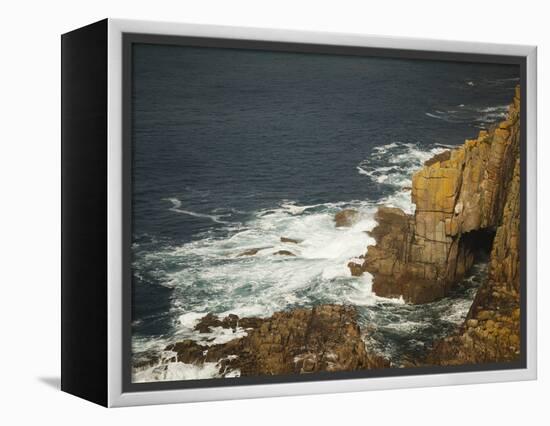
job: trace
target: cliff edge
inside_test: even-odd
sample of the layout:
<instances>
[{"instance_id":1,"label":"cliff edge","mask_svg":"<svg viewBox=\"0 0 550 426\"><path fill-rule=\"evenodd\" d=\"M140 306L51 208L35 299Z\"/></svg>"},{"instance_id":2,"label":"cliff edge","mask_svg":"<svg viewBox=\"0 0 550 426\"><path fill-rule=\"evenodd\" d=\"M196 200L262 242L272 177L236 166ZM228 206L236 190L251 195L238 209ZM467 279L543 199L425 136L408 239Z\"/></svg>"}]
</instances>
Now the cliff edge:
<instances>
[{"instance_id":1,"label":"cliff edge","mask_svg":"<svg viewBox=\"0 0 550 426\"><path fill-rule=\"evenodd\" d=\"M520 90L518 86L506 119L488 131L482 130L476 139L468 140L461 146L433 157L413 176L412 201L416 206L414 214L409 215L396 208L381 207L376 214L377 225L371 232L377 245L369 246L362 263L352 262L348 265L353 275L359 275L366 271L373 275L373 290L377 295L387 297L402 297L410 303L426 303L447 295L451 287L467 273L477 257L490 252L490 282L505 283L517 291L519 286L518 270L519 218Z\"/></svg>"}]
</instances>

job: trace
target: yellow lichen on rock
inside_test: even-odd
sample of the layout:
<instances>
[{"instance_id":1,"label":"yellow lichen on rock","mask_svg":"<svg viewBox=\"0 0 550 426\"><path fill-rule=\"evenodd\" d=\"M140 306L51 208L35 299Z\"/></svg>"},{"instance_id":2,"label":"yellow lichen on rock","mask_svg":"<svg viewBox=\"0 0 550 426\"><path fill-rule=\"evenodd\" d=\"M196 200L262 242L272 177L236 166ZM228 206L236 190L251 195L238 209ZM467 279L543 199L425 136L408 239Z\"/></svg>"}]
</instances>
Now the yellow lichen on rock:
<instances>
[{"instance_id":1,"label":"yellow lichen on rock","mask_svg":"<svg viewBox=\"0 0 550 426\"><path fill-rule=\"evenodd\" d=\"M462 278L472 265L476 241L471 231L487 231L492 234L502 221L505 214L505 204L513 177L514 167L519 157L519 87L507 117L503 122L488 131L482 129L476 139L468 140L460 147L437 155L426 162L424 167L412 176L411 200L416 206L414 215L409 216L404 213L380 209L377 215L378 225L372 232L377 244L369 247L361 265L355 263L351 266L354 276L365 270L374 274L373 291L382 296L401 295L411 302L420 303L433 300L446 294L455 282ZM514 262L516 254L501 251L500 255L507 259L504 263ZM511 274L515 270L513 266L507 266ZM413 284L422 290L412 289Z\"/></svg>"}]
</instances>

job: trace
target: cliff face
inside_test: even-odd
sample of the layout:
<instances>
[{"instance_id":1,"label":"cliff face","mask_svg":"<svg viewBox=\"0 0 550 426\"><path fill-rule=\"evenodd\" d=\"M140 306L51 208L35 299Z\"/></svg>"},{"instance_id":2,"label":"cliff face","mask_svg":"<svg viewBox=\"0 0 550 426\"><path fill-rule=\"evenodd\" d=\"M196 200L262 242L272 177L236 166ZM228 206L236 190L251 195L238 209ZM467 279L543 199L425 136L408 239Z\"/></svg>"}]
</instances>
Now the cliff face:
<instances>
[{"instance_id":1,"label":"cliff face","mask_svg":"<svg viewBox=\"0 0 550 426\"><path fill-rule=\"evenodd\" d=\"M467 321L457 333L436 343L427 358L427 364L446 365L456 365L470 363L517 361L520 354L520 284L519 269L520 195L520 163L517 157L513 170L513 177L506 198L502 220L496 232L491 253L489 277L479 290L469 313Z\"/></svg>"},{"instance_id":2,"label":"cliff face","mask_svg":"<svg viewBox=\"0 0 550 426\"><path fill-rule=\"evenodd\" d=\"M398 209L380 208L376 217L378 224L372 232L377 244L369 247L362 264L349 263L352 274L359 275L366 270L374 275L373 291L380 296L396 297L403 296L405 300L414 303L425 303L445 296L451 287L469 271L480 248L491 249L491 277L496 282L514 282L518 273L519 189L514 186L517 173L519 185L519 100L520 92L518 86L513 102L510 106L507 119L489 131L481 131L477 139L467 140L463 146L440 154L425 163L424 167L413 176L412 200L416 207L414 215L408 215Z\"/></svg>"}]
</instances>

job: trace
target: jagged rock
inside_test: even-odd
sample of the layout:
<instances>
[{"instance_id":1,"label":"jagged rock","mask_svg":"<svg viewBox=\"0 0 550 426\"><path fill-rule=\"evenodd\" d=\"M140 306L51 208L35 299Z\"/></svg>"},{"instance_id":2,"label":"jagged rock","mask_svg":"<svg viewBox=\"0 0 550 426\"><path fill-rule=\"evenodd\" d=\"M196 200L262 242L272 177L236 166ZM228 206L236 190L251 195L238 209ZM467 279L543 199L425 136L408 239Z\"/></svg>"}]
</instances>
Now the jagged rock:
<instances>
[{"instance_id":1,"label":"jagged rock","mask_svg":"<svg viewBox=\"0 0 550 426\"><path fill-rule=\"evenodd\" d=\"M442 297L443 294L435 281L436 269L421 263L410 264L407 260L409 254L407 250L412 244L414 236L414 223L412 217L398 208L380 207L375 216L378 224L370 233L377 241L376 246L370 246L361 266L362 271L367 270L374 275L373 290L377 295L384 297L402 297L406 300L416 303L424 303L430 301L435 297ZM411 273L417 271L432 279L422 280L414 277ZM359 269L356 265L352 271L352 275L359 275Z\"/></svg>"},{"instance_id":2,"label":"jagged rock","mask_svg":"<svg viewBox=\"0 0 550 426\"><path fill-rule=\"evenodd\" d=\"M287 250L280 250L272 254L277 255L292 256L296 256L295 254Z\"/></svg>"},{"instance_id":3,"label":"jagged rock","mask_svg":"<svg viewBox=\"0 0 550 426\"><path fill-rule=\"evenodd\" d=\"M350 269L352 277L353 276L360 276L363 274L362 265L352 261L347 264L348 268Z\"/></svg>"},{"instance_id":4,"label":"jagged rock","mask_svg":"<svg viewBox=\"0 0 550 426\"><path fill-rule=\"evenodd\" d=\"M247 256L251 256L255 255L261 250L267 249L268 248L272 248L269 246L267 247L262 247L249 249L237 255L238 257Z\"/></svg>"},{"instance_id":5,"label":"jagged rock","mask_svg":"<svg viewBox=\"0 0 550 426\"><path fill-rule=\"evenodd\" d=\"M351 226L356 223L359 218L359 212L353 209L345 209L336 213L334 219L336 227L347 227Z\"/></svg>"},{"instance_id":6,"label":"jagged rock","mask_svg":"<svg viewBox=\"0 0 550 426\"><path fill-rule=\"evenodd\" d=\"M240 318L238 322L238 326L246 330L249 329L255 329L260 327L263 321L261 318L253 317L246 317L244 318Z\"/></svg>"},{"instance_id":7,"label":"jagged rock","mask_svg":"<svg viewBox=\"0 0 550 426\"><path fill-rule=\"evenodd\" d=\"M178 361L188 363L219 362L220 373L239 369L242 376L259 375L271 375L328 371L346 371L373 368L386 368L390 366L387 360L379 356L367 352L357 323L357 314L354 307L338 305L321 305L310 309L295 309L290 311L278 312L266 319L254 319L254 327L249 330L246 336L223 344L209 346L203 346L195 341L187 340L170 345L165 350L176 352ZM239 319L239 327L245 319Z\"/></svg>"},{"instance_id":8,"label":"jagged rock","mask_svg":"<svg viewBox=\"0 0 550 426\"><path fill-rule=\"evenodd\" d=\"M427 161L422 169L413 175L412 200L416 207L414 215L408 215L398 209L380 208L376 216L378 224L370 233L376 240L376 245L368 248L361 270L373 273L373 291L380 296L402 296L408 301L414 303L429 302L446 295L452 286L464 276L473 264L476 251L483 245L491 246L495 230L503 221L519 221L519 214L514 216L505 205L514 176L516 162L519 166L519 87L505 122L488 132L483 130L475 140L467 140L463 146L440 154ZM516 260L518 255L519 233L510 231L508 235L514 248L505 247L503 238L496 237L492 248L496 250L494 260L501 265L495 269L494 274L502 274L505 269L517 275ZM359 274L357 264L349 265L353 275ZM519 205L519 194L514 201Z\"/></svg>"},{"instance_id":9,"label":"jagged rock","mask_svg":"<svg viewBox=\"0 0 550 426\"><path fill-rule=\"evenodd\" d=\"M281 237L280 240L283 243L289 243L298 244L302 241L300 240L285 237Z\"/></svg>"},{"instance_id":10,"label":"jagged rock","mask_svg":"<svg viewBox=\"0 0 550 426\"><path fill-rule=\"evenodd\" d=\"M205 316L199 320L199 322L195 325L194 329L202 333L206 333L211 332L211 327L218 327L222 325L222 321L215 315L210 313Z\"/></svg>"},{"instance_id":11,"label":"jagged rock","mask_svg":"<svg viewBox=\"0 0 550 426\"><path fill-rule=\"evenodd\" d=\"M521 353L521 326L519 260L520 212L520 162L518 154L514 160L512 177L504 192L504 204L500 221L493 241L490 259L488 280L478 290L464 326L454 335L435 343L426 360L427 364L445 365L476 364L487 362L504 362L517 361ZM499 129L507 129L511 135L519 134L519 124L517 116L519 112L519 88L517 88L514 103L510 108L510 117L499 125Z\"/></svg>"},{"instance_id":12,"label":"jagged rock","mask_svg":"<svg viewBox=\"0 0 550 426\"><path fill-rule=\"evenodd\" d=\"M262 320L256 317L240 318L234 314L229 314L221 320L216 314L209 313L201 318L194 328L201 333L208 333L212 331L211 328L214 327L230 328L235 331L238 327L245 329L253 328L257 328L260 324Z\"/></svg>"},{"instance_id":13,"label":"jagged rock","mask_svg":"<svg viewBox=\"0 0 550 426\"><path fill-rule=\"evenodd\" d=\"M178 342L174 344L169 345L164 349L167 351L174 351L177 355L177 361L185 363L194 363L198 360L204 362L205 354L205 347L200 345L196 342L192 340L183 340L185 341Z\"/></svg>"},{"instance_id":14,"label":"jagged rock","mask_svg":"<svg viewBox=\"0 0 550 426\"><path fill-rule=\"evenodd\" d=\"M221 320L220 321L219 317L209 312L207 315L200 319L198 323L193 328L201 333L207 333L211 332L211 327L217 327L230 328L234 330L239 326L239 319L238 315L230 314Z\"/></svg>"}]
</instances>

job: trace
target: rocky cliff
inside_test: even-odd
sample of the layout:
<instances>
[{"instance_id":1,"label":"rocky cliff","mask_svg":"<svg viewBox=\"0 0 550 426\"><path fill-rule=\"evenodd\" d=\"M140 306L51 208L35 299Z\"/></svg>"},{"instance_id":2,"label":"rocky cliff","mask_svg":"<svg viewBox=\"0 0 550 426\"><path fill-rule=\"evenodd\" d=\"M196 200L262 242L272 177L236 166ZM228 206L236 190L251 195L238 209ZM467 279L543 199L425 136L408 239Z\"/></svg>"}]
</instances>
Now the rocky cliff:
<instances>
[{"instance_id":1,"label":"rocky cliff","mask_svg":"<svg viewBox=\"0 0 550 426\"><path fill-rule=\"evenodd\" d=\"M514 361L518 359L521 351L520 326L520 285L519 266L520 228L520 163L517 157L513 170L513 178L507 194L501 222L497 229L491 253L489 272L489 278L478 291L465 323L457 333L436 343L427 358L427 364L452 365L471 363Z\"/></svg>"},{"instance_id":2,"label":"rocky cliff","mask_svg":"<svg viewBox=\"0 0 550 426\"><path fill-rule=\"evenodd\" d=\"M232 375L236 370L243 376L291 374L299 374L326 371L345 371L391 367L386 359L370 353L366 350L357 321L357 314L354 306L332 305L319 305L311 309L299 308L288 311L278 312L267 318L240 318L234 315L221 319L211 314L202 318L194 328L201 333L210 332L212 327L221 327L235 330L246 330L245 336L231 340L227 343L210 345L205 342L186 340L169 345L165 350L172 355L166 358L170 362L178 361L188 364L202 365L206 362L216 362L221 376ZM157 363L159 359L154 359L151 364ZM134 365L135 369L144 365Z\"/></svg>"},{"instance_id":3,"label":"rocky cliff","mask_svg":"<svg viewBox=\"0 0 550 426\"><path fill-rule=\"evenodd\" d=\"M491 252L491 283L507 283L508 287L518 286L519 202L519 123L520 93L518 86L506 120L488 131L482 130L476 139L466 141L462 147L441 153L425 163L424 167L413 176L412 201L416 207L413 215L408 215L398 209L380 207L376 216L379 225L371 231L377 245L368 247L366 255L362 256L362 263L352 262L348 265L355 276L367 271L373 274L373 290L377 295L392 297L403 296L405 300L414 303L425 303L445 296L451 287L467 273L480 251L486 250Z\"/></svg>"}]
</instances>

